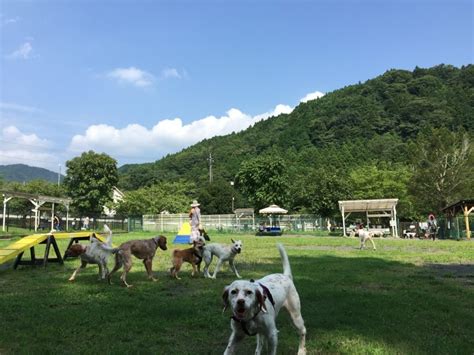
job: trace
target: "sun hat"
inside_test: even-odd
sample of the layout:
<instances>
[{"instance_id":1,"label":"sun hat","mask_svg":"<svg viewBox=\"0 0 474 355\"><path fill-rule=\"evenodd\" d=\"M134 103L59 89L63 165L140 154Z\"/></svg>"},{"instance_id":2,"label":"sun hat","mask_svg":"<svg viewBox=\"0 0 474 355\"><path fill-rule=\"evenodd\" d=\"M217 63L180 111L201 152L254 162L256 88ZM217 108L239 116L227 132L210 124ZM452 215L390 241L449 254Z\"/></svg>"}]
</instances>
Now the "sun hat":
<instances>
[{"instance_id":1,"label":"sun hat","mask_svg":"<svg viewBox=\"0 0 474 355\"><path fill-rule=\"evenodd\" d=\"M196 201L198 200L193 200L193 203L192 201L191 207L196 207L201 205Z\"/></svg>"}]
</instances>

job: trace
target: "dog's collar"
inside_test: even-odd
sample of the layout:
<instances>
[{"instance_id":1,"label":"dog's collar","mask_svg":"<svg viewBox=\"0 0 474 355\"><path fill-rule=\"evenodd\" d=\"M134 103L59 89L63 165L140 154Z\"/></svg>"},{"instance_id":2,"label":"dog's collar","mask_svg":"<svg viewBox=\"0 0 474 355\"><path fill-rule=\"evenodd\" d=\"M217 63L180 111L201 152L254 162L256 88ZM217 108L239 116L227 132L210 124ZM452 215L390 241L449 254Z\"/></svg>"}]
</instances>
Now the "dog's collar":
<instances>
[{"instance_id":1,"label":"dog's collar","mask_svg":"<svg viewBox=\"0 0 474 355\"><path fill-rule=\"evenodd\" d=\"M253 334L249 332L247 325L248 323L249 322L254 320L260 312L260 309L258 309L258 310L255 314L250 320L246 321L238 318L234 315L232 315L231 319L240 324L242 329L246 335L247 334L249 336L254 336L258 333L257 332L253 333Z\"/></svg>"},{"instance_id":2,"label":"dog's collar","mask_svg":"<svg viewBox=\"0 0 474 355\"><path fill-rule=\"evenodd\" d=\"M255 320L255 319L259 314L262 308L258 308L257 312L255 314L250 320L246 321L238 318L234 315L232 315L231 319L240 324L243 331L249 336L254 336L258 333L256 332L252 334L250 333L247 326L248 322ZM269 300L273 307L275 307L275 303L272 295L268 288L261 283L258 283L263 290L263 293L265 297Z\"/></svg>"}]
</instances>

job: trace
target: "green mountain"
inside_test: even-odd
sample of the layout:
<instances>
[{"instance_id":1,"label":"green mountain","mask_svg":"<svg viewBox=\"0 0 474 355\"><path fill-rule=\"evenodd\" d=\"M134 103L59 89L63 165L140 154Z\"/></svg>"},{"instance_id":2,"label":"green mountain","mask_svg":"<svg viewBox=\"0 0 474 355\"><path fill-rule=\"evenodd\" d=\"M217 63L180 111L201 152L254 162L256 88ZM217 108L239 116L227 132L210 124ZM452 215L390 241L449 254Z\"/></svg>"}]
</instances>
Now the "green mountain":
<instances>
[{"instance_id":1,"label":"green mountain","mask_svg":"<svg viewBox=\"0 0 474 355\"><path fill-rule=\"evenodd\" d=\"M387 163L391 164L406 163L411 159L409 148L419 134L433 128L445 128L450 131L466 131L471 135L474 131L474 66L470 64L459 68L449 65L440 65L430 68L416 68L412 71L392 69L373 79L334 91L321 98L298 105L291 114L284 114L261 121L241 132L205 140L178 153L169 155L153 163L124 165L119 169L120 185L123 189L132 190L153 184L159 181L172 181L183 179L202 185L208 180L208 155L212 153L214 178L221 178L229 181L234 180L242 162L260 155L278 156L284 159L290 175L303 174L308 168L321 167L336 170L351 169L360 165Z\"/></svg>"},{"instance_id":2,"label":"green mountain","mask_svg":"<svg viewBox=\"0 0 474 355\"><path fill-rule=\"evenodd\" d=\"M14 164L10 165L0 165L0 175L5 181L9 181L26 182L33 180L45 180L49 182L57 182L58 174L49 170L43 168L35 167L30 166L22 164ZM63 179L64 175L60 178Z\"/></svg>"}]
</instances>

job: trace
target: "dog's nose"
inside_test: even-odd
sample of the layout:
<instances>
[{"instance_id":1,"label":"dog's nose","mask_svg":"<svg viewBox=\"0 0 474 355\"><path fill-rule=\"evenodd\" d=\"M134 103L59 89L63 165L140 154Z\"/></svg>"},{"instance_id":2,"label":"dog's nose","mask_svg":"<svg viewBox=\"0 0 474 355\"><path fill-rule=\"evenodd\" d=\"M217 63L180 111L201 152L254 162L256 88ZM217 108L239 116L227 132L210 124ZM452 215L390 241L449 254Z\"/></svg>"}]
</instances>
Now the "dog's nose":
<instances>
[{"instance_id":1,"label":"dog's nose","mask_svg":"<svg viewBox=\"0 0 474 355\"><path fill-rule=\"evenodd\" d=\"M242 299L238 299L237 302L238 305L243 305L245 302L246 301Z\"/></svg>"}]
</instances>

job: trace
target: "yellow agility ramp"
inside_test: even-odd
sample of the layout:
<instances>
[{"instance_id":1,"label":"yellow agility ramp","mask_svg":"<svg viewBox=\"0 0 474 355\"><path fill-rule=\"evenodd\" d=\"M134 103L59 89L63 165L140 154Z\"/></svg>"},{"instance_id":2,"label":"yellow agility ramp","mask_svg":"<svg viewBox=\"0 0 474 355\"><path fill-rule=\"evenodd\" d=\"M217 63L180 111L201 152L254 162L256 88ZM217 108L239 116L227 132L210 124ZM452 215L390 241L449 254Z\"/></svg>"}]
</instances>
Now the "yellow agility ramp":
<instances>
[{"instance_id":1,"label":"yellow agility ramp","mask_svg":"<svg viewBox=\"0 0 474 355\"><path fill-rule=\"evenodd\" d=\"M25 237L14 243L6 247L7 248L0 249L0 264L4 263L14 258L21 253L41 243L47 239L48 235L46 234L41 234L39 235L32 235Z\"/></svg>"},{"instance_id":2,"label":"yellow agility ramp","mask_svg":"<svg viewBox=\"0 0 474 355\"><path fill-rule=\"evenodd\" d=\"M4 248L0 248L0 265L8 261L13 259L22 253L40 244L44 244L49 236L53 236L55 240L62 239L71 239L71 241L76 239L86 239L90 237L93 232L89 231L82 231L84 232L68 233L64 232L60 233L36 234L27 236L9 245ZM95 235L100 241L105 242L105 238L96 232Z\"/></svg>"}]
</instances>

